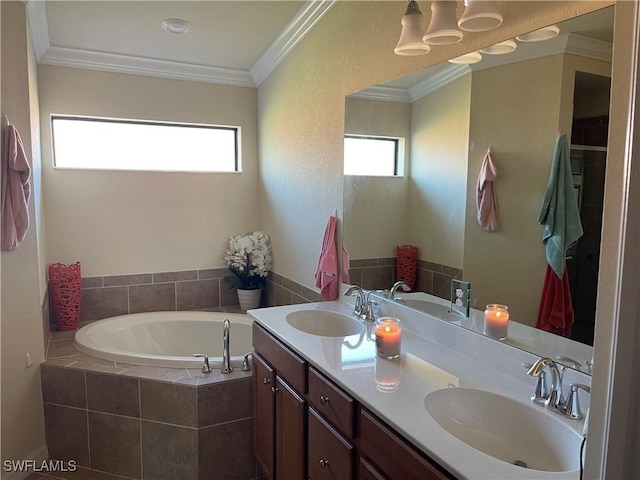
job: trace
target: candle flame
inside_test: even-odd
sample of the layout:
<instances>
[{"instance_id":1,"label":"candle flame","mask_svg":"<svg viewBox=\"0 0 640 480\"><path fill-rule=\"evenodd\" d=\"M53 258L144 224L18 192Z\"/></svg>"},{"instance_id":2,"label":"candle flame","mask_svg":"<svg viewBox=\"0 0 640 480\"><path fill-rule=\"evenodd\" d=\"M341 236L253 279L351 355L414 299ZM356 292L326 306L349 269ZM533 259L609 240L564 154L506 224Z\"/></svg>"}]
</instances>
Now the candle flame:
<instances>
[{"instance_id":1,"label":"candle flame","mask_svg":"<svg viewBox=\"0 0 640 480\"><path fill-rule=\"evenodd\" d=\"M499 317L503 314L499 311L497 312L496 313L496 317Z\"/></svg>"}]
</instances>

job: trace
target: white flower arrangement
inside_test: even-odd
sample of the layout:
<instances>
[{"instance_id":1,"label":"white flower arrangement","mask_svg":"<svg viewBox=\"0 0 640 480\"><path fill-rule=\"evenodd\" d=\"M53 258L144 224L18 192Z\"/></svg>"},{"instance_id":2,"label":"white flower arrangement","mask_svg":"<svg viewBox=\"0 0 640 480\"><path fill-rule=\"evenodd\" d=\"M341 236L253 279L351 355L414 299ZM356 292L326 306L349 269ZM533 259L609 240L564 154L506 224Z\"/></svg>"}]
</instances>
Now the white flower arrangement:
<instances>
[{"instance_id":1,"label":"white flower arrangement","mask_svg":"<svg viewBox=\"0 0 640 480\"><path fill-rule=\"evenodd\" d=\"M267 275L271 269L272 261L270 241L268 235L260 231L256 231L250 234L233 236L229 240L229 247L225 252L226 256L224 257L228 267L234 275L233 277L225 277L225 281L233 287L248 289L256 289L264 287Z\"/></svg>"}]
</instances>

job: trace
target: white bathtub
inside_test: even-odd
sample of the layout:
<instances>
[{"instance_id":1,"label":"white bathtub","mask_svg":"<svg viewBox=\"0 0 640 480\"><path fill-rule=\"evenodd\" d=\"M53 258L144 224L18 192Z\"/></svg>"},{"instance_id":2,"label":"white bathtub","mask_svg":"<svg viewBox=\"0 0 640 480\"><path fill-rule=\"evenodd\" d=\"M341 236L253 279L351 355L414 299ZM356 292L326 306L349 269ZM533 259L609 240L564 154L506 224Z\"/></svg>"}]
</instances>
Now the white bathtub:
<instances>
[{"instance_id":1,"label":"white bathtub","mask_svg":"<svg viewBox=\"0 0 640 480\"><path fill-rule=\"evenodd\" d=\"M83 352L96 357L117 362L175 368L200 368L204 360L192 357L196 353L205 354L210 357L210 364L212 369L220 368L222 362L223 340L223 321L228 318L231 322L230 337L230 351L232 358L232 366L240 368L245 353L252 351L252 318L243 314L231 314L216 312L204 312L187 311L183 312L156 312L132 314L112 317L91 323L76 332L73 345Z\"/></svg>"}]
</instances>

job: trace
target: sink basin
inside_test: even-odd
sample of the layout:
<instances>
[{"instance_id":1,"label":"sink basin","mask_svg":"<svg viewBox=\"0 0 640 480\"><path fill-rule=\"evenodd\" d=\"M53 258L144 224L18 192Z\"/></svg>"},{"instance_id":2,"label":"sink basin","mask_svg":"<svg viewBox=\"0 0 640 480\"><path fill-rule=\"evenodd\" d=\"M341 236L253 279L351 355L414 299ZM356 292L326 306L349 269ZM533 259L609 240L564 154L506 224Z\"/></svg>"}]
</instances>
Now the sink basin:
<instances>
[{"instance_id":1,"label":"sink basin","mask_svg":"<svg viewBox=\"0 0 640 480\"><path fill-rule=\"evenodd\" d=\"M518 402L510 398L485 391L461 388L449 388L435 391L425 397L425 407L430 416L449 433L468 445L490 456L502 461L531 469L554 472L562 472L578 470L582 437L562 422L561 417L553 418L557 414L544 411L541 407Z\"/></svg>"},{"instance_id":2,"label":"sink basin","mask_svg":"<svg viewBox=\"0 0 640 480\"><path fill-rule=\"evenodd\" d=\"M449 306L443 305L426 300L417 299L409 298L404 298L400 303L409 307L438 317L447 315L451 312Z\"/></svg>"},{"instance_id":3,"label":"sink basin","mask_svg":"<svg viewBox=\"0 0 640 480\"><path fill-rule=\"evenodd\" d=\"M292 327L309 334L328 337L341 337L359 334L364 330L364 326L361 321L350 316L335 312L319 310L300 310L289 313L286 317L286 320Z\"/></svg>"}]
</instances>

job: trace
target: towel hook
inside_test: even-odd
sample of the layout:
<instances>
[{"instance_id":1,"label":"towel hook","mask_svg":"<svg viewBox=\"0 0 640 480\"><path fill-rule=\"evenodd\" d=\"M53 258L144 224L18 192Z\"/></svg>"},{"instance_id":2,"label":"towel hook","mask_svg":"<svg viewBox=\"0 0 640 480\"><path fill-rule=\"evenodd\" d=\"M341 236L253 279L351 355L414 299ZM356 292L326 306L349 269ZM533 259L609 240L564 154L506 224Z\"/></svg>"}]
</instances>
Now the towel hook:
<instances>
[{"instance_id":1,"label":"towel hook","mask_svg":"<svg viewBox=\"0 0 640 480\"><path fill-rule=\"evenodd\" d=\"M8 116L5 113L2 118L2 126L5 127L9 126L10 124Z\"/></svg>"}]
</instances>

